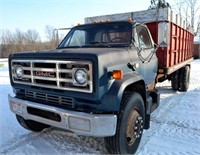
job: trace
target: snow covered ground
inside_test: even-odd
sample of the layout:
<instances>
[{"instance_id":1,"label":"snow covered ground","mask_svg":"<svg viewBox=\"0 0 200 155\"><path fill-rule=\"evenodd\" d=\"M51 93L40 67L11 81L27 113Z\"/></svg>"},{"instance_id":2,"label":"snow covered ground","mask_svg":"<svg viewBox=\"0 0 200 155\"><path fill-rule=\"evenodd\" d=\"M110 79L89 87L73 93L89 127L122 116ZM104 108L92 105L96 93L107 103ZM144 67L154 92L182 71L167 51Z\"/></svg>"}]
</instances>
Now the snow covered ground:
<instances>
[{"instance_id":1,"label":"snow covered ground","mask_svg":"<svg viewBox=\"0 0 200 155\"><path fill-rule=\"evenodd\" d=\"M161 102L159 108L152 114L151 123L151 128L145 131L142 138L140 146L137 152L137 155L153 155L157 154L162 155L200 155L200 60L196 60L191 63L191 76L190 87L188 92L175 92L171 90L170 82L166 81L157 85L158 88L161 93ZM9 93L13 95L9 80L8 70L7 66L3 67L0 67L0 154L52 154L68 154L66 155L75 154L106 154L107 152L104 146L104 142L103 138L97 138L78 136L66 131L54 128L50 128L38 133L28 131L21 127L17 122L14 114L10 112L8 105L7 96Z\"/></svg>"}]
</instances>

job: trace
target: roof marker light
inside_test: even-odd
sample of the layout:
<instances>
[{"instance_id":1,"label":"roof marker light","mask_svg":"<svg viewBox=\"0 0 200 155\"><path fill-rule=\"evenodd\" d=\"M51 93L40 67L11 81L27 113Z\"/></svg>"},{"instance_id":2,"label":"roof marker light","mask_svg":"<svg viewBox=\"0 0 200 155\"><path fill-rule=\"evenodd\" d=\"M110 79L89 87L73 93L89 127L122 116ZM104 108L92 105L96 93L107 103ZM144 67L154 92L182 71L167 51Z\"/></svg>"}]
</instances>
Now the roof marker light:
<instances>
[{"instance_id":1,"label":"roof marker light","mask_svg":"<svg viewBox=\"0 0 200 155\"><path fill-rule=\"evenodd\" d=\"M110 21L107 17L106 22L110 22Z\"/></svg>"},{"instance_id":2,"label":"roof marker light","mask_svg":"<svg viewBox=\"0 0 200 155\"><path fill-rule=\"evenodd\" d=\"M103 19L100 19L99 22L102 23L103 21Z\"/></svg>"}]
</instances>

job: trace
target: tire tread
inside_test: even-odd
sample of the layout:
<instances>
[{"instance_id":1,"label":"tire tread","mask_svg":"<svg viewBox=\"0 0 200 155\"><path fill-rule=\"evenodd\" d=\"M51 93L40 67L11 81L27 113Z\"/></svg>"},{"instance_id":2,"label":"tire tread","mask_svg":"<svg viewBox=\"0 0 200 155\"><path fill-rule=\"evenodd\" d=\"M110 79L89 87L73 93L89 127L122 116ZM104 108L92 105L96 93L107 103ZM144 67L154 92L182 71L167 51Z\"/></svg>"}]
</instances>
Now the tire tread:
<instances>
[{"instance_id":1,"label":"tire tread","mask_svg":"<svg viewBox=\"0 0 200 155\"><path fill-rule=\"evenodd\" d=\"M143 100L140 94L133 92L124 92L121 104L120 111L118 114L118 120L116 130L116 134L114 136L110 137L106 137L105 140L105 145L107 149L107 151L111 154L121 154L123 153L120 147L121 146L119 138L120 130L121 125L123 116L126 106L128 106L129 101L133 96L134 94L137 99L138 97L142 100ZM129 154L129 153L126 149L127 153L124 154ZM141 106L144 108L144 105ZM138 144L139 146L139 143Z\"/></svg>"}]
</instances>

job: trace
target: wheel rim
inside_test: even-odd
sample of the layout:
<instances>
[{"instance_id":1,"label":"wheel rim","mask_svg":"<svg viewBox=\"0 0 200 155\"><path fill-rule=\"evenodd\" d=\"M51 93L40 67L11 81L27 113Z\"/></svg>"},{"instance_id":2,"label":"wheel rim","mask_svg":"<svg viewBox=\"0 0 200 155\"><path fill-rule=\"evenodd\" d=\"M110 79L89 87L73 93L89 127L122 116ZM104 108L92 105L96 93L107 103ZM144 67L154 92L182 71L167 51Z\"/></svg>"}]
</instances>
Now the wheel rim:
<instances>
[{"instance_id":1,"label":"wheel rim","mask_svg":"<svg viewBox=\"0 0 200 155\"><path fill-rule=\"evenodd\" d=\"M130 114L127 124L126 131L126 136L127 144L130 146L134 144L135 140L141 137L143 128L143 120L139 113L138 113L136 109L133 109L131 113Z\"/></svg>"}]
</instances>

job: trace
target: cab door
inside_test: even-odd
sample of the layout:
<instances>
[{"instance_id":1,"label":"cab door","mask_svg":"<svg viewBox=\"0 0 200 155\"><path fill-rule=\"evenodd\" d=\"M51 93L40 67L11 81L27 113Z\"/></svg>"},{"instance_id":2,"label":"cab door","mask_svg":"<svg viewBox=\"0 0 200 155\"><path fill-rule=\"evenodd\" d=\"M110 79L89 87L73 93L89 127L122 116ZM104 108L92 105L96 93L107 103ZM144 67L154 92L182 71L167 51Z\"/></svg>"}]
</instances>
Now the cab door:
<instances>
[{"instance_id":1,"label":"cab door","mask_svg":"<svg viewBox=\"0 0 200 155\"><path fill-rule=\"evenodd\" d=\"M136 70L139 74L143 76L144 79L146 84L148 85L154 82L155 78L157 74L158 62L156 54L156 51L153 40L149 31L147 27L143 25L139 24L133 28L133 30L134 46L135 46L137 54L137 58L139 59L139 66Z\"/></svg>"}]
</instances>

